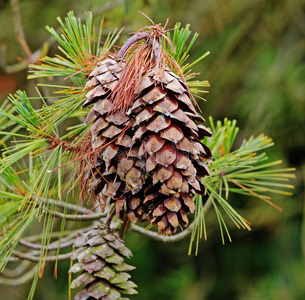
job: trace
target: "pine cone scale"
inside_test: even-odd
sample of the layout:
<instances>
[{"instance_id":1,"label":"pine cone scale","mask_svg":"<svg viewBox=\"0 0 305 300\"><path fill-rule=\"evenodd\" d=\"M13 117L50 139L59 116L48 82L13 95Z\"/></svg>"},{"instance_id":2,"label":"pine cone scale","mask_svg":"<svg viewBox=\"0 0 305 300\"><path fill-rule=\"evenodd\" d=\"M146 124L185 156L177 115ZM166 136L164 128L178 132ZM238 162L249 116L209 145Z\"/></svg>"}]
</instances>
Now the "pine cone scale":
<instances>
[{"instance_id":1,"label":"pine cone scale","mask_svg":"<svg viewBox=\"0 0 305 300\"><path fill-rule=\"evenodd\" d=\"M143 85L148 87L142 89L137 101L136 110L131 110L136 120L133 125L136 133L140 132L141 141L138 141L139 146L139 156L146 155L146 173L151 179L151 183L147 182L144 192L145 203L156 203L148 214L152 217L152 224L158 224L159 232L171 234L176 231L179 224L188 225L187 213L194 210L194 202L180 193L193 195L197 192L205 193L204 186L198 182L197 176L206 175L206 170L202 170L202 163L194 152L207 156L202 145L198 140L199 135L208 136L209 132L195 123L199 118L191 101L187 95L185 87L177 75L173 76L169 70L165 70L163 77L157 76L152 69L143 79ZM148 78L159 78L159 81L155 82L154 87L150 88L151 81ZM193 149L193 143L195 142L201 145ZM183 111L186 106L188 114ZM151 110L155 111L153 118ZM196 169L201 169L198 174ZM145 103L138 100L143 99Z\"/></svg>"},{"instance_id":2,"label":"pine cone scale","mask_svg":"<svg viewBox=\"0 0 305 300\"><path fill-rule=\"evenodd\" d=\"M69 271L75 273L82 271L82 274L77 277L71 284L71 288L82 286L85 287L75 296L74 300L85 299L92 297L95 299L122 299L121 294L133 294L137 293L135 289L136 284L129 280L131 276L125 272L135 268L124 263L124 257L129 257L132 255L130 251L116 233L104 228L102 225L98 225L86 234L82 234L76 239L76 244L84 248L84 251L79 254L78 259L81 263L76 263ZM95 253L96 257L92 257L92 261L88 263L84 263L84 259L88 257L88 253ZM88 242L96 244L98 240L102 243L92 247ZM85 255L81 253L87 253Z\"/></svg>"},{"instance_id":3,"label":"pine cone scale","mask_svg":"<svg viewBox=\"0 0 305 300\"><path fill-rule=\"evenodd\" d=\"M211 134L207 128L201 124L204 120L197 112L192 102L190 93L185 80L171 70L166 64L167 57L163 60L156 57L144 57L156 46L155 42L144 44L143 53L139 54L131 54L134 60L121 63L110 57L106 57L89 76L89 82L85 85L88 90L85 105L94 103L93 107L86 118L86 122L94 122L91 128L92 142L92 148L98 150L95 159L100 164L95 164L86 176L92 183L92 189L100 199L103 207L107 201L115 203L117 217L122 219L125 211L132 221L143 221L150 217L152 224L158 224L159 232L163 234L171 234L175 232L180 224L188 225L187 213L193 211L195 206L192 198L196 193L205 194L205 188L200 179L209 174L205 161L211 158L211 152L200 140ZM135 61L140 58L144 61Z\"/></svg>"},{"instance_id":4,"label":"pine cone scale","mask_svg":"<svg viewBox=\"0 0 305 300\"><path fill-rule=\"evenodd\" d=\"M85 89L93 88L86 94L87 100L83 107L95 102L86 119L86 123L93 122L90 128L90 132L92 137L91 145L92 149L101 149L93 153L93 158L100 163L93 164L91 169L89 169L85 178L88 182L87 185L93 193L94 197L101 202L101 207L105 207L107 201L115 202L116 214L120 219L123 218L124 207L128 202L131 196L141 190L144 180L142 172L143 164L138 157L138 149L132 147L136 141L132 139L132 129L127 127L134 122L129 115L119 110L115 110L111 94L114 91L126 63L119 62L107 56L89 75L89 82L86 84ZM145 216L140 204L136 209L135 216L140 218ZM143 120L154 114L153 109L149 112L143 113Z\"/></svg>"}]
</instances>

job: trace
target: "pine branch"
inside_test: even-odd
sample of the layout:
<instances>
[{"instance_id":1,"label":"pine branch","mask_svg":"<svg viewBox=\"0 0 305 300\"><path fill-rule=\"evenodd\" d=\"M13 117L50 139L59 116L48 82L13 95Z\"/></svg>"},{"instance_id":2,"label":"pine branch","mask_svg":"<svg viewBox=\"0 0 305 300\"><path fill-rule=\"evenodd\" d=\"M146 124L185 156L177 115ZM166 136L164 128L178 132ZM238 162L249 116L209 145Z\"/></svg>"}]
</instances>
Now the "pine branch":
<instances>
[{"instance_id":1,"label":"pine branch","mask_svg":"<svg viewBox=\"0 0 305 300\"><path fill-rule=\"evenodd\" d=\"M57 244L54 246L50 245L46 247L42 247L41 244L37 244L29 242L24 239L20 239L19 242L19 244L28 248L38 250L44 249L47 250L57 250L59 246L59 245L58 241ZM61 239L60 244L60 249L71 247L75 241L75 236L72 237L74 238L65 242L64 243L64 239Z\"/></svg>"},{"instance_id":2,"label":"pine branch","mask_svg":"<svg viewBox=\"0 0 305 300\"><path fill-rule=\"evenodd\" d=\"M272 140L264 135L260 135L256 138L252 137L244 141L240 147L235 150L231 150L238 132L235 120L231 121L225 118L224 122L218 121L215 123L210 117L210 125L213 133L213 137L206 140L207 144L210 148L212 152L214 161L210 166L210 176L202 179L207 189L208 199L212 204L218 219L222 242L225 243L225 233L231 242L231 238L227 225L223 216L223 211L237 227L250 230L249 222L242 217L230 204L231 194L235 193L259 198L260 199L280 210L278 206L270 201L270 197L264 194L268 192L289 195L284 189L293 189L293 185L283 183L281 182L295 177L294 172L295 168L283 168L277 169L273 167L281 163L280 161L265 163L268 158L266 154L262 151L274 145ZM195 253L198 253L199 241L204 235L205 241L207 238L205 216L206 212L202 206L203 199L201 196L196 199L195 224L190 243L189 254L191 250L194 241L196 245Z\"/></svg>"},{"instance_id":3,"label":"pine branch","mask_svg":"<svg viewBox=\"0 0 305 300\"><path fill-rule=\"evenodd\" d=\"M56 40L53 36L50 36L38 49L33 52L31 51L24 34L23 28L21 20L20 9L20 4L19 0L10 0L10 2L13 18L14 16L14 27L16 35L16 39L19 44L23 50L27 58L21 62L16 63L12 65L8 65L5 61L5 45L0 45L0 65L8 74L13 73L19 72L28 68L29 64L33 64L40 63L40 59L44 57L47 53L49 48ZM121 4L130 2L130 0L117 0L115 1L111 1L103 5L96 7L92 12L95 16L102 13L104 14L112 10L116 7ZM86 16L83 14L77 17L82 21L86 21ZM57 27L56 31L59 29Z\"/></svg>"},{"instance_id":4,"label":"pine branch","mask_svg":"<svg viewBox=\"0 0 305 300\"><path fill-rule=\"evenodd\" d=\"M76 221L85 222L90 221L97 220L101 218L105 217L109 214L107 212L105 213L96 214L84 215L76 215L66 214L55 211L47 210L46 208L45 213L55 215L57 218L64 219L72 221Z\"/></svg>"},{"instance_id":5,"label":"pine branch","mask_svg":"<svg viewBox=\"0 0 305 300\"><path fill-rule=\"evenodd\" d=\"M4 285L13 286L18 286L26 283L33 279L34 276L37 272L37 267L35 264L30 270L22 272L22 275L19 277L11 278L7 278L0 276L0 284Z\"/></svg>"},{"instance_id":6,"label":"pine branch","mask_svg":"<svg viewBox=\"0 0 305 300\"><path fill-rule=\"evenodd\" d=\"M85 214L90 213L90 210L80 205L78 205L72 204L68 202L64 202L60 200L53 199L48 198L42 199L39 200L45 203L49 203L57 206L58 207L79 213Z\"/></svg>"},{"instance_id":7,"label":"pine branch","mask_svg":"<svg viewBox=\"0 0 305 300\"><path fill-rule=\"evenodd\" d=\"M183 231L177 234L175 234L171 236L165 236L160 234L156 232L151 231L132 223L130 229L135 232L142 234L148 237L158 241L169 242L175 242L179 241L183 239L192 233L196 224L196 222L193 222L187 226ZM203 208L206 213L210 208L211 204L208 200L203 207Z\"/></svg>"},{"instance_id":8,"label":"pine branch","mask_svg":"<svg viewBox=\"0 0 305 300\"><path fill-rule=\"evenodd\" d=\"M19 5L19 0L10 0L10 3L14 19L14 27L16 35L16 39L19 44L24 51L28 58L29 59L32 55L32 53L30 49L26 40L25 36L21 22L20 10Z\"/></svg>"},{"instance_id":9,"label":"pine branch","mask_svg":"<svg viewBox=\"0 0 305 300\"><path fill-rule=\"evenodd\" d=\"M25 261L21 261L16 267L8 269L8 268L3 271L3 275L7 278L15 278L20 276L26 272L29 267L30 266L32 265L31 262Z\"/></svg>"},{"instance_id":10,"label":"pine branch","mask_svg":"<svg viewBox=\"0 0 305 300\"><path fill-rule=\"evenodd\" d=\"M12 256L9 260L9 261L13 261L26 260L32 262L39 262L41 261L41 257L24 253L16 250L14 250L12 254ZM53 262L60 261L64 260L71 259L72 256L76 256L82 251L80 250L76 250L78 251L73 251L65 254L55 255L48 256L44 258L44 261L47 262Z\"/></svg>"},{"instance_id":11,"label":"pine branch","mask_svg":"<svg viewBox=\"0 0 305 300\"><path fill-rule=\"evenodd\" d=\"M7 137L13 135L17 141L4 151L0 163L1 167L0 180L0 195L3 200L0 204L0 230L1 234L0 247L0 267L4 268L7 262L24 260L37 263L41 268L41 276L44 263L69 259L79 251L60 254L61 250L73 246L74 239L79 232L85 232L88 228L77 230L66 236L65 226L67 221L96 221L107 216L109 212L95 213L83 207L69 203L75 192L84 189L78 185L80 175L75 169L75 163L80 157L74 158L73 154L79 150L79 143L88 132L89 127L82 124L74 124L61 135L60 126L69 119L84 117L88 111L80 109L86 97L83 88L86 79L96 65L109 53L121 32L108 34L104 45L100 47L101 30L97 35L92 23L92 14L88 13L85 17L85 24L71 12L65 20L58 19L62 29L61 35L54 28L46 27L60 45L61 54L53 58L47 57L43 58L44 65L31 65L32 69L30 78L38 78L52 76L71 80L65 85L44 85L45 88L53 88L60 90L58 99L50 105L40 94L34 99L41 99L43 107L35 110L30 102L35 98L30 98L23 92L19 91L9 98L12 103L11 107L1 106L0 128L1 134ZM180 233L167 237L134 224L130 225L130 230L159 241L172 242L180 241L191 234L189 255L195 243L197 254L201 237L207 238L206 215L210 209L214 209L224 244L226 235L231 242L226 216L238 227L250 230L249 224L231 204L231 199L233 193L256 197L271 204L269 193L289 194L286 190L294 187L285 182L294 176L289 168L274 169L280 162L265 162L268 158L264 151L273 145L272 140L264 135L249 138L238 148L232 151L237 132L236 121L225 120L216 124L210 119L211 130L214 136L204 140L204 144L210 146L215 161L210 165L210 176L202 179L207 191L206 196L196 196L195 201L196 208L193 222ZM207 56L209 52L203 54L193 62L186 63L191 49L198 35L195 33L188 43L188 39L191 35L188 24L184 29L178 22L173 32L173 44L169 42L170 32L167 38L163 36L165 41L163 48L155 41L151 42L152 49L162 50L167 49L168 55L166 62L172 61L177 73L183 77L181 83L168 72L166 76L174 78L172 82L178 82L178 91L184 92L186 86L186 94L204 92L202 88L209 87L208 81L195 81L190 68ZM29 50L22 30L19 9L17 0L10 0L14 11L16 32L20 37L20 44L27 53L29 60L33 58ZM175 231L180 222L179 218L185 217L182 224L188 224L187 212L193 210L194 203L189 199L189 205L186 201L180 215L175 214L174 208L167 210L176 217L168 222L175 224ZM117 211L110 206L108 221L125 210L129 206L137 205L136 200L132 204L124 200L116 206L122 205ZM25 237L29 229L39 221L43 221L42 234L37 237ZM150 37L148 33L137 33L132 40L122 47L118 55L121 59L129 47L137 38ZM60 232L53 233L55 219L59 218ZM34 250L26 253L20 251L20 245ZM93 78L94 83L98 89L102 79ZM17 123L13 132L8 130L8 124ZM209 162L207 155L195 163ZM32 273L31 271L22 277L21 281L27 280ZM88 157L88 151L82 151L80 158ZM164 232L172 232L171 225L164 221L169 230ZM179 211L182 205L180 199L176 204ZM177 175L177 181L188 179ZM183 210L187 205L190 209L183 215ZM204 188L202 184L199 191L204 195ZM138 73L142 76L141 61ZM127 60L126 64L132 65L132 60ZM194 109L194 121L198 116ZM108 76L113 76L107 67ZM119 71L115 80L120 80ZM130 85L131 75L126 86ZM191 119L187 117L180 117L184 120ZM118 97L118 101L122 101L122 97ZM19 131L21 127L27 131ZM163 91L162 84L159 89ZM118 244L123 243L118 239Z\"/></svg>"},{"instance_id":12,"label":"pine branch","mask_svg":"<svg viewBox=\"0 0 305 300\"><path fill-rule=\"evenodd\" d=\"M209 92L204 88L208 88L211 86L207 80L202 81L193 79L199 74L192 73L191 67L200 62L211 53L208 51L204 53L197 59L191 62L187 63L189 59L189 53L191 49L199 35L196 33L194 34L189 42L188 41L191 34L190 28L190 24L186 24L185 28L181 27L181 23L176 23L173 32L167 32L167 37L173 41L174 49L172 48L171 45L165 42L166 52L175 59L180 66L189 87L190 92L198 98L202 100L205 100L200 94ZM177 50L174 52L175 48Z\"/></svg>"},{"instance_id":13,"label":"pine branch","mask_svg":"<svg viewBox=\"0 0 305 300\"><path fill-rule=\"evenodd\" d=\"M72 246L75 241L75 238L80 234L88 231L91 227L92 226L87 226L89 227L84 227L75 231L75 230L70 234L67 236L55 241L51 243L47 246L41 246L41 244L33 243L29 241L32 240L39 240L41 239L41 235L35 236L27 236L26 239L21 239L19 240L19 244L28 248L36 250L41 250L41 249L50 251L54 250L66 248ZM53 233L52 238L56 237ZM59 233L59 236L63 234Z\"/></svg>"},{"instance_id":14,"label":"pine branch","mask_svg":"<svg viewBox=\"0 0 305 300\"><path fill-rule=\"evenodd\" d=\"M194 225L194 223L191 223L188 227L181 232L177 234L171 236L167 236L159 234L159 233L148 230L135 224L131 224L131 225L130 229L135 232L139 233L143 235L158 241L169 242L176 242L181 240L190 235L193 229Z\"/></svg>"},{"instance_id":15,"label":"pine branch","mask_svg":"<svg viewBox=\"0 0 305 300\"><path fill-rule=\"evenodd\" d=\"M80 92L83 89L78 87L82 86L83 80L92 70L94 65L108 53L118 38L121 31L112 33L109 33L101 48L99 48L103 29L103 19L102 21L97 36L96 35L94 26L92 24L92 13L86 13L85 24L82 24L81 20L76 18L73 12L70 12L64 22L59 18L57 19L61 26L63 34L59 35L54 28L47 27L47 29L60 45L59 50L62 52L63 56L58 55L54 58L46 57L42 59L44 65L30 65L32 75L29 75L29 78L51 77L61 77L66 79L71 78L74 84L75 90Z\"/></svg>"}]
</instances>

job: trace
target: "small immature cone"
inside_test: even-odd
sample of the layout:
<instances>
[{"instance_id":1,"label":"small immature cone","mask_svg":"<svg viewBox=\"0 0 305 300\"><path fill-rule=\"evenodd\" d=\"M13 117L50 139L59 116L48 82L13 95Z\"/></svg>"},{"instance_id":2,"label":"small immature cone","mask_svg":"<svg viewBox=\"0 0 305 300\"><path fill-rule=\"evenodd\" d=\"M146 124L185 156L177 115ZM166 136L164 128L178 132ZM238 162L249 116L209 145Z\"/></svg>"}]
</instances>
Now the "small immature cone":
<instances>
[{"instance_id":1,"label":"small immature cone","mask_svg":"<svg viewBox=\"0 0 305 300\"><path fill-rule=\"evenodd\" d=\"M124 212L124 207L127 206L127 213L130 219L137 221L142 221L147 220L148 216L143 209L143 204L139 199L144 196L139 193L145 181L144 175L142 170L145 164L144 160L137 157L138 148L134 146L135 142L132 138L133 134L132 125L134 121L124 112L114 107L112 99L113 95L112 93L120 77L125 66L125 62L119 62L110 57L107 57L99 63L89 76L89 80L84 88L88 91L86 95L87 100L82 107L95 103L86 118L85 123L91 123L90 132L92 139L92 149L94 153L95 160L86 166L86 172L84 179L88 186L90 191L100 200L102 208L108 202L115 202L117 216L122 220Z\"/></svg>"},{"instance_id":2,"label":"small immature cone","mask_svg":"<svg viewBox=\"0 0 305 300\"><path fill-rule=\"evenodd\" d=\"M158 229L161 234L171 234L175 232L180 224L184 226L188 225L187 212L194 212L195 205L192 199L195 194L205 194L205 188L200 178L209 174L205 161L211 157L210 149L199 141L206 136L211 136L211 132L201 124L204 120L196 111L190 99L185 83L167 67L162 75L156 73L155 69L149 70L143 78L138 89L138 96L128 113L136 119L132 126L135 132L134 137L139 147L138 157L145 159L146 179L144 191L144 205L148 204L151 223L158 225Z\"/></svg>"},{"instance_id":3,"label":"small immature cone","mask_svg":"<svg viewBox=\"0 0 305 300\"><path fill-rule=\"evenodd\" d=\"M95 228L79 236L75 243L75 247L83 249L77 257L78 262L73 265L69 272L76 273L82 272L77 278L72 281L71 288L83 287L81 291L76 294L74 300L98 299L105 300L128 300L128 298L122 297L122 294L136 294L136 284L129 280L131 276L127 272L135 268L123 262L125 257L130 258L132 255L131 251L124 245L124 241L120 239L118 234L101 225L97 225Z\"/></svg>"}]
</instances>

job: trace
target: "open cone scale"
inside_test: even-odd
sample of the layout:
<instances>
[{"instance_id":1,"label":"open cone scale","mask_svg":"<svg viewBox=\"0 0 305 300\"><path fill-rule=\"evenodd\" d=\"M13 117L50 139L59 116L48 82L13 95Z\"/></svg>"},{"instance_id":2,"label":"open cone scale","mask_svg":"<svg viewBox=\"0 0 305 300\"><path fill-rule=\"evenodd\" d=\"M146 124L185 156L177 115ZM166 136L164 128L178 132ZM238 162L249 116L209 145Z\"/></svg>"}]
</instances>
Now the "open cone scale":
<instances>
[{"instance_id":1,"label":"open cone scale","mask_svg":"<svg viewBox=\"0 0 305 300\"><path fill-rule=\"evenodd\" d=\"M128 62L114 57L105 57L92 72L86 85L87 92L85 106L94 103L93 107L87 115L86 123L93 122L90 129L95 159L93 164L88 165L85 177L88 187L95 195L101 203L102 207L109 201L115 203L116 215L122 220L126 209L128 218L135 222L150 220L153 225L158 225L158 229L161 234L170 234L175 233L179 225L188 226L188 220L187 214L194 211L195 205L192 199L195 194L205 194L205 189L201 178L209 174L206 161L211 158L211 153L208 147L201 142L204 137L211 136L210 132L203 124L203 118L196 111L191 99L190 93L185 81L171 70L167 65L162 67L156 63L148 63L149 69L143 62L140 79L134 86L133 96L127 107L117 103L124 102L120 97L122 93L116 94L120 83L124 81L125 87L128 74L124 70L129 67ZM155 41L146 44L153 50L146 53L154 53Z\"/></svg>"},{"instance_id":2,"label":"open cone scale","mask_svg":"<svg viewBox=\"0 0 305 300\"><path fill-rule=\"evenodd\" d=\"M136 143L139 147L138 157L143 157L145 161L145 174L146 180L144 188L144 204L150 204L149 216L152 224L156 224L160 233L165 234L170 234L176 231L179 224L187 227L188 221L187 212L194 212L195 206L192 198L196 193L204 195L205 189L200 178L209 174L208 169L204 161L212 157L209 148L199 141L199 137L210 136L211 132L202 125L198 126L193 120L199 120L203 122L202 118L196 111L190 99L184 82L167 67L162 76L155 74L155 70L149 70L144 76L139 86L138 95L128 112L137 121L132 125L135 132L141 131L141 134L136 135Z\"/></svg>"},{"instance_id":3,"label":"open cone scale","mask_svg":"<svg viewBox=\"0 0 305 300\"><path fill-rule=\"evenodd\" d=\"M86 93L87 100L83 106L86 106L94 103L93 107L88 114L85 123L93 122L90 128L91 142L92 150L95 150L93 163L87 164L85 175L83 180L88 183L88 188L100 202L102 207L105 207L107 201L115 202L117 216L122 220L124 212L124 206L127 205L127 212L132 214L135 220L147 221L148 215L142 207L143 203L140 200L142 187L145 179L143 170L145 162L142 158L137 155L138 149L134 147L135 142L132 137L133 133L132 125L134 120L124 112L118 111L114 111L111 99L111 94L120 77L122 70L125 66L125 62L118 62L112 58L108 57L102 61L98 65L89 76L89 80L84 89L91 89Z\"/></svg>"}]
</instances>

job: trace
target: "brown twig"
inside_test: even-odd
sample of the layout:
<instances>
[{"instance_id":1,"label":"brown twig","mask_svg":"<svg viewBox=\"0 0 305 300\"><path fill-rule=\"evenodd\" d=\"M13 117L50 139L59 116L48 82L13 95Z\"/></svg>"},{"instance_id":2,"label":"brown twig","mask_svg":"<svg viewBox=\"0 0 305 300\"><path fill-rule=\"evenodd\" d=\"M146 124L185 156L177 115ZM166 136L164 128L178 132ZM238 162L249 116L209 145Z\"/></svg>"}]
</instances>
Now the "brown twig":
<instances>
[{"instance_id":1,"label":"brown twig","mask_svg":"<svg viewBox=\"0 0 305 300\"><path fill-rule=\"evenodd\" d=\"M27 64L24 62L18 62L12 65L7 65L6 61L5 60L6 47L5 45L1 45L0 48L0 67L3 68L4 71L9 74L19 72L27 68Z\"/></svg>"},{"instance_id":2,"label":"brown twig","mask_svg":"<svg viewBox=\"0 0 305 300\"><path fill-rule=\"evenodd\" d=\"M17 41L27 56L28 60L29 58L29 61L33 54L30 49L26 40L25 35L23 31L21 20L19 4L19 0L10 0L10 3L13 16L14 20L14 27Z\"/></svg>"},{"instance_id":3,"label":"brown twig","mask_svg":"<svg viewBox=\"0 0 305 300\"><path fill-rule=\"evenodd\" d=\"M25 283L29 282L34 276L37 271L37 266L35 265L28 271L24 273L23 274L23 275L18 278L7 278L0 276L0 284L5 285L14 286L18 286Z\"/></svg>"},{"instance_id":4,"label":"brown twig","mask_svg":"<svg viewBox=\"0 0 305 300\"><path fill-rule=\"evenodd\" d=\"M38 59L40 55L42 53L46 54L44 50L44 46L53 44L57 40L51 35L42 46L32 53L28 45L23 29L21 21L20 9L19 4L19 0L10 0L11 8L14 20L14 27L17 41L26 55L28 60L34 63L37 61L37 57L33 62L33 54L38 54ZM8 74L13 73L19 72L26 69L28 67L28 63L25 61L19 62L15 64L11 65L7 65L4 59L5 55L4 54L5 50L3 46L0 50L0 65ZM128 2L131 0L118 0L116 1L111 1L103 5L98 7L93 10L93 14L99 14L107 12L111 10L118 5L122 3ZM78 18L83 21L85 19L85 15L83 14Z\"/></svg>"},{"instance_id":5,"label":"brown twig","mask_svg":"<svg viewBox=\"0 0 305 300\"><path fill-rule=\"evenodd\" d=\"M158 241L169 242L174 242L179 241L183 239L187 236L191 234L192 231L195 224L194 220L188 227L181 232L177 234L170 236L165 236L153 231L147 230L144 228L134 224L131 224L130 229L135 232L142 234L151 238ZM211 205L211 201L209 199L204 205L203 209L205 213L210 209Z\"/></svg>"},{"instance_id":6,"label":"brown twig","mask_svg":"<svg viewBox=\"0 0 305 300\"><path fill-rule=\"evenodd\" d=\"M66 248L72 246L75 241L75 239L79 233L86 232L92 227L90 226L78 230L63 238L60 241L58 240L51 243L46 247L41 246L41 244L32 243L25 239L21 239L19 240L19 244L31 249L38 250L44 249L49 251L56 250L57 250L59 246L61 249Z\"/></svg>"},{"instance_id":7,"label":"brown twig","mask_svg":"<svg viewBox=\"0 0 305 300\"><path fill-rule=\"evenodd\" d=\"M5 278L16 278L20 276L22 276L22 274L26 273L26 270L31 266L31 262L27 261L21 261L16 267L11 269L5 268L2 273ZM0 285L1 283L1 278L0 280Z\"/></svg>"},{"instance_id":8,"label":"brown twig","mask_svg":"<svg viewBox=\"0 0 305 300\"><path fill-rule=\"evenodd\" d=\"M170 236L165 236L153 231L147 230L144 228L134 224L131 224L131 225L130 229L135 232L142 234L151 238L158 241L170 242L174 242L179 241L183 239L191 233L194 225L194 222L193 222L184 230L180 233Z\"/></svg>"},{"instance_id":9,"label":"brown twig","mask_svg":"<svg viewBox=\"0 0 305 300\"><path fill-rule=\"evenodd\" d=\"M56 241L56 243L57 245L45 247L43 247L39 244L28 242L28 241L24 239L20 239L19 242L19 244L28 248L32 249L39 250L43 248L43 249L54 250L58 249L58 241ZM61 242L60 247L61 249L72 246L75 240L73 240L75 239L64 242Z\"/></svg>"},{"instance_id":10,"label":"brown twig","mask_svg":"<svg viewBox=\"0 0 305 300\"><path fill-rule=\"evenodd\" d=\"M41 198L40 200L46 204L54 204L58 207L59 207L80 213L86 214L90 212L90 210L82 206L68 203L59 200L46 198L45 199Z\"/></svg>"},{"instance_id":11,"label":"brown twig","mask_svg":"<svg viewBox=\"0 0 305 300\"><path fill-rule=\"evenodd\" d=\"M51 211L47 209L45 209L45 213L50 214L52 214L59 218L74 221L93 221L107 216L107 212L98 213L96 214L92 214L90 210L81 206L62 202L62 201L51 199L41 199L41 201L47 204L53 204L59 207L70 210L71 211L75 211L79 213L83 213L85 215L66 214L56 211Z\"/></svg>"},{"instance_id":12,"label":"brown twig","mask_svg":"<svg viewBox=\"0 0 305 300\"><path fill-rule=\"evenodd\" d=\"M117 53L116 57L119 59L123 59L127 51L133 44L142 39L148 39L150 36L150 34L146 32L138 32L128 39L125 42L118 53Z\"/></svg>"},{"instance_id":13,"label":"brown twig","mask_svg":"<svg viewBox=\"0 0 305 300\"><path fill-rule=\"evenodd\" d=\"M26 254L20 251L14 250L12 254L12 257L8 260L12 261L25 260L33 262L38 262L42 259L38 256L29 254ZM72 255L72 252L69 252L69 253L57 255L48 256L43 260L46 262L52 262L59 261L63 260L70 259ZM80 250L78 250L74 252L74 254L77 253L77 254L82 251Z\"/></svg>"},{"instance_id":14,"label":"brown twig","mask_svg":"<svg viewBox=\"0 0 305 300\"><path fill-rule=\"evenodd\" d=\"M103 217L106 217L108 213L104 213L85 215L78 215L66 214L55 211L51 211L46 209L45 212L45 213L54 215L58 218L64 219L72 221L79 221L84 222L86 221L97 220Z\"/></svg>"}]
</instances>

